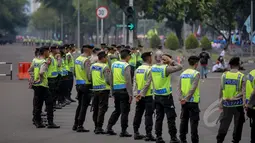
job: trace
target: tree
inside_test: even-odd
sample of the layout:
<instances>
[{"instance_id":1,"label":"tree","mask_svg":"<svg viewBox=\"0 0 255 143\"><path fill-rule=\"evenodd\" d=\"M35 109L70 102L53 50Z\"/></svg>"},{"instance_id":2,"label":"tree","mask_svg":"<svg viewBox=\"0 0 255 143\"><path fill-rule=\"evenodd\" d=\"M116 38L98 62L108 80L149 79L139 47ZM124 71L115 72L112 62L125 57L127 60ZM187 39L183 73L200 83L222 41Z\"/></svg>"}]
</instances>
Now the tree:
<instances>
[{"instance_id":1,"label":"tree","mask_svg":"<svg viewBox=\"0 0 255 143\"><path fill-rule=\"evenodd\" d=\"M190 34L185 41L185 47L188 49L194 49L199 47L199 42L198 41L194 35L195 34Z\"/></svg>"},{"instance_id":2,"label":"tree","mask_svg":"<svg viewBox=\"0 0 255 143\"><path fill-rule=\"evenodd\" d=\"M231 41L231 31L235 29L237 19L240 14L240 12L242 13L244 7L248 7L247 6L248 3L243 1L244 0L215 0L215 2L209 5L204 4L204 23L213 29L214 29L214 31L221 35L228 43L228 45ZM227 31L228 34L226 35L221 31L224 31L222 30Z\"/></svg>"},{"instance_id":3,"label":"tree","mask_svg":"<svg viewBox=\"0 0 255 143\"><path fill-rule=\"evenodd\" d=\"M173 32L169 34L166 40L166 43L165 44L168 49L175 50L179 49L180 47L179 41L177 35L176 37L176 33L175 35Z\"/></svg>"},{"instance_id":4,"label":"tree","mask_svg":"<svg viewBox=\"0 0 255 143\"><path fill-rule=\"evenodd\" d=\"M15 28L21 27L25 27L26 26L28 22L28 18L27 13L26 15L27 10L25 7L26 4L28 4L27 0L1 0L0 7L0 35L4 33L16 33Z\"/></svg>"},{"instance_id":5,"label":"tree","mask_svg":"<svg viewBox=\"0 0 255 143\"><path fill-rule=\"evenodd\" d=\"M211 41L205 36L203 37L202 38L200 42L201 43L200 47L205 49L210 50L212 48L211 43Z\"/></svg>"},{"instance_id":6,"label":"tree","mask_svg":"<svg viewBox=\"0 0 255 143\"><path fill-rule=\"evenodd\" d=\"M156 34L152 35L152 37L150 39L150 47L153 48L157 48L161 43L160 37L157 35Z\"/></svg>"}]
</instances>

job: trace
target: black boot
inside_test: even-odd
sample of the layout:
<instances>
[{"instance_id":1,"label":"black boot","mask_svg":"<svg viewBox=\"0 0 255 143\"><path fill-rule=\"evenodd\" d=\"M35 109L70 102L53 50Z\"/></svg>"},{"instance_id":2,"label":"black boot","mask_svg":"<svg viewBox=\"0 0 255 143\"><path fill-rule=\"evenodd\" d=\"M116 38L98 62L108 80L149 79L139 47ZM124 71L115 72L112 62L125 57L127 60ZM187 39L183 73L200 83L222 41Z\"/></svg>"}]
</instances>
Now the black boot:
<instances>
[{"instance_id":1,"label":"black boot","mask_svg":"<svg viewBox=\"0 0 255 143\"><path fill-rule=\"evenodd\" d=\"M157 137L156 142L157 143L165 143L165 142L161 136L159 137Z\"/></svg>"},{"instance_id":2,"label":"black boot","mask_svg":"<svg viewBox=\"0 0 255 143\"><path fill-rule=\"evenodd\" d=\"M61 127L57 125L52 121L48 121L48 125L47 128L50 129L56 129Z\"/></svg>"},{"instance_id":3,"label":"black boot","mask_svg":"<svg viewBox=\"0 0 255 143\"><path fill-rule=\"evenodd\" d=\"M45 125L41 122L35 122L36 129L37 128L45 128Z\"/></svg>"},{"instance_id":4,"label":"black boot","mask_svg":"<svg viewBox=\"0 0 255 143\"><path fill-rule=\"evenodd\" d=\"M118 134L113 131L115 130L113 130L111 125L108 125L107 128L106 134L111 135L116 135Z\"/></svg>"},{"instance_id":5,"label":"black boot","mask_svg":"<svg viewBox=\"0 0 255 143\"><path fill-rule=\"evenodd\" d=\"M72 130L75 131L77 130L78 126L79 125L73 125Z\"/></svg>"},{"instance_id":6,"label":"black boot","mask_svg":"<svg viewBox=\"0 0 255 143\"><path fill-rule=\"evenodd\" d=\"M55 107L55 109L62 109L62 107L61 103L58 103Z\"/></svg>"},{"instance_id":7,"label":"black boot","mask_svg":"<svg viewBox=\"0 0 255 143\"><path fill-rule=\"evenodd\" d=\"M72 102L76 102L76 100L75 100L70 97L69 101L70 100Z\"/></svg>"},{"instance_id":8,"label":"black boot","mask_svg":"<svg viewBox=\"0 0 255 143\"><path fill-rule=\"evenodd\" d=\"M189 143L186 141L181 141L181 143Z\"/></svg>"},{"instance_id":9,"label":"black boot","mask_svg":"<svg viewBox=\"0 0 255 143\"><path fill-rule=\"evenodd\" d=\"M176 137L171 137L171 139L170 143L180 143L180 140L175 136Z\"/></svg>"},{"instance_id":10,"label":"black boot","mask_svg":"<svg viewBox=\"0 0 255 143\"><path fill-rule=\"evenodd\" d=\"M141 133L138 132L134 133L134 140L141 140L145 138L145 136L140 134Z\"/></svg>"},{"instance_id":11,"label":"black boot","mask_svg":"<svg viewBox=\"0 0 255 143\"><path fill-rule=\"evenodd\" d=\"M94 133L97 134L106 134L106 132L101 128L99 127L95 129Z\"/></svg>"},{"instance_id":12,"label":"black boot","mask_svg":"<svg viewBox=\"0 0 255 143\"><path fill-rule=\"evenodd\" d=\"M119 136L122 137L131 137L133 136L126 131L122 131Z\"/></svg>"},{"instance_id":13,"label":"black boot","mask_svg":"<svg viewBox=\"0 0 255 143\"><path fill-rule=\"evenodd\" d=\"M156 139L152 134L148 134L146 135L144 140L147 141L156 141Z\"/></svg>"},{"instance_id":14,"label":"black boot","mask_svg":"<svg viewBox=\"0 0 255 143\"><path fill-rule=\"evenodd\" d=\"M76 131L79 132L88 132L90 131L86 129L81 125L79 126L78 126Z\"/></svg>"}]
</instances>

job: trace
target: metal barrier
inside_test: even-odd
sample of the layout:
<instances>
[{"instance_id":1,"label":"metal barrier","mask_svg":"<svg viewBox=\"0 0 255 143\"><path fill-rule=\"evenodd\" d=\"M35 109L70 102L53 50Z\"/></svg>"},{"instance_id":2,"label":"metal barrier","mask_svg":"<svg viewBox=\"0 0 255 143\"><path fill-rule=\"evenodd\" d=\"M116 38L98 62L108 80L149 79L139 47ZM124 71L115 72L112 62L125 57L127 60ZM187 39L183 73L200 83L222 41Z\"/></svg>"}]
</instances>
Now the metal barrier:
<instances>
[{"instance_id":1,"label":"metal barrier","mask_svg":"<svg viewBox=\"0 0 255 143\"><path fill-rule=\"evenodd\" d=\"M12 72L13 66L12 68L12 63L6 62L0 62L0 65L9 64L10 66L10 74L0 74L0 76L10 76L10 80L12 80Z\"/></svg>"}]
</instances>

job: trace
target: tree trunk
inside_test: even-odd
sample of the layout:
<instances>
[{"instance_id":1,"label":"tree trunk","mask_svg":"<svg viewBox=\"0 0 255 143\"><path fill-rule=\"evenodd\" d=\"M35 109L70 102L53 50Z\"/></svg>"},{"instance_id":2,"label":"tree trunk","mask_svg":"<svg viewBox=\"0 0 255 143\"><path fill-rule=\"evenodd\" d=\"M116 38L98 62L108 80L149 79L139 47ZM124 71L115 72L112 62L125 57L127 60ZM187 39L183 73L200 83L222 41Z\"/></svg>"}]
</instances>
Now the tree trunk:
<instances>
[{"instance_id":1,"label":"tree trunk","mask_svg":"<svg viewBox=\"0 0 255 143\"><path fill-rule=\"evenodd\" d=\"M174 29L176 33L176 35L179 40L180 46L183 46L184 40L183 42L182 35L182 29L177 28L175 29Z\"/></svg>"}]
</instances>

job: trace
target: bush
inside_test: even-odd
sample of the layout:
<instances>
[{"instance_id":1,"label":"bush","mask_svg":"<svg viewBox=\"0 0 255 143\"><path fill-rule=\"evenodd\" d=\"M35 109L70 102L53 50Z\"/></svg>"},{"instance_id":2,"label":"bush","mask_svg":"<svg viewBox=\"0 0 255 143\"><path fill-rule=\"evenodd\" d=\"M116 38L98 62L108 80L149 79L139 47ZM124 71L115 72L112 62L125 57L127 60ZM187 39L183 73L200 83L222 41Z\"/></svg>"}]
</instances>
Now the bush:
<instances>
[{"instance_id":1,"label":"bush","mask_svg":"<svg viewBox=\"0 0 255 143\"><path fill-rule=\"evenodd\" d=\"M180 46L178 38L177 38L176 34L172 33L170 33L166 40L165 44L166 48L173 50L176 50L180 48Z\"/></svg>"},{"instance_id":2,"label":"bush","mask_svg":"<svg viewBox=\"0 0 255 143\"><path fill-rule=\"evenodd\" d=\"M185 41L185 45L186 49L194 49L199 47L199 43L195 36L193 35L195 34L190 34Z\"/></svg>"},{"instance_id":3,"label":"bush","mask_svg":"<svg viewBox=\"0 0 255 143\"><path fill-rule=\"evenodd\" d=\"M206 50L210 50L212 48L210 40L205 36L203 37L202 38L200 42L201 43L200 47L206 49Z\"/></svg>"},{"instance_id":4,"label":"bush","mask_svg":"<svg viewBox=\"0 0 255 143\"><path fill-rule=\"evenodd\" d=\"M150 39L150 47L153 48L157 48L160 44L161 46L161 41L158 35L154 34Z\"/></svg>"}]
</instances>

